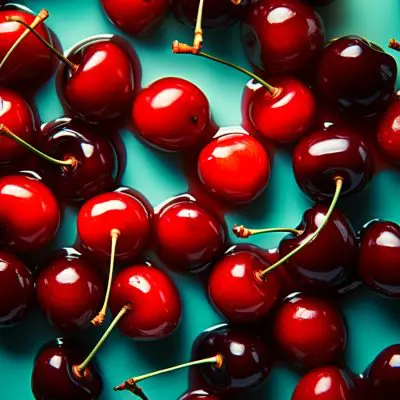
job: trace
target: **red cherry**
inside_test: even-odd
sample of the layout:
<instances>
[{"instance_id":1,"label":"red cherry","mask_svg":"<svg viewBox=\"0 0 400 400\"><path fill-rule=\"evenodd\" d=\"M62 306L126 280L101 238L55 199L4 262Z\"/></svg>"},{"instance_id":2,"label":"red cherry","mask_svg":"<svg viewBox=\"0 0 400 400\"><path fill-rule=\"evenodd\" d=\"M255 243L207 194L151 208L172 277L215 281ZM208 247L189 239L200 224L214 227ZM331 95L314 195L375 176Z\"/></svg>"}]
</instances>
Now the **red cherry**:
<instances>
[{"instance_id":1,"label":"red cherry","mask_svg":"<svg viewBox=\"0 0 400 400\"><path fill-rule=\"evenodd\" d=\"M100 0L108 17L118 28L127 33L133 35L143 35L151 33L164 19L168 13L169 5L169 0L154 0L150 1L144 0Z\"/></svg>"},{"instance_id":2,"label":"red cherry","mask_svg":"<svg viewBox=\"0 0 400 400\"><path fill-rule=\"evenodd\" d=\"M312 8L298 1L288 0L261 0L250 7L242 27L242 37L246 53L250 61L258 68L273 73L280 73L288 71L295 71L306 67L318 54L324 43L324 27L323 22L318 13Z\"/></svg>"},{"instance_id":3,"label":"red cherry","mask_svg":"<svg viewBox=\"0 0 400 400\"><path fill-rule=\"evenodd\" d=\"M9 252L0 251L0 327L11 326L21 321L25 315L28 309L34 293L34 283L31 273L19 259Z\"/></svg>"},{"instance_id":4,"label":"red cherry","mask_svg":"<svg viewBox=\"0 0 400 400\"><path fill-rule=\"evenodd\" d=\"M204 147L199 156L198 161L198 172L200 179L208 191L225 200L234 203L249 203L259 196L268 184L270 175L270 160L267 152L259 142L248 134L240 133L232 133L216 138Z\"/></svg>"},{"instance_id":5,"label":"red cherry","mask_svg":"<svg viewBox=\"0 0 400 400\"><path fill-rule=\"evenodd\" d=\"M23 252L37 250L50 242L55 235L58 229L60 221L60 211L59 206L53 194L37 177L20 174L7 176L0 178L0 230L1 228L4 243L13 250L17 252Z\"/></svg>"},{"instance_id":6,"label":"red cherry","mask_svg":"<svg viewBox=\"0 0 400 400\"><path fill-rule=\"evenodd\" d=\"M192 391L191 390L187 392L178 399L179 400L221 400L221 398L216 395L204 390L198 390L200 389Z\"/></svg>"},{"instance_id":7,"label":"red cherry","mask_svg":"<svg viewBox=\"0 0 400 400\"><path fill-rule=\"evenodd\" d=\"M167 336L177 329L181 318L181 303L178 291L174 284L163 271L147 265L136 265L126 268L118 273L114 279L111 291L110 308L114 315L121 310L124 305L131 304L132 310L122 317L119 323L119 327L124 334L133 339L160 339Z\"/></svg>"},{"instance_id":8,"label":"red cherry","mask_svg":"<svg viewBox=\"0 0 400 400\"><path fill-rule=\"evenodd\" d=\"M134 124L142 138L151 145L159 149L167 151L181 151L206 140L213 134L209 102L203 92L196 86L187 80L169 77L158 80L140 92L134 102L132 114Z\"/></svg>"},{"instance_id":9,"label":"red cherry","mask_svg":"<svg viewBox=\"0 0 400 400\"><path fill-rule=\"evenodd\" d=\"M305 368L311 368L335 362L340 358L346 345L347 338L346 327L343 319L340 313L333 304L326 300L301 294L296 294L285 299L278 310L273 324L274 330L274 337L284 356L292 363Z\"/></svg>"}]
</instances>

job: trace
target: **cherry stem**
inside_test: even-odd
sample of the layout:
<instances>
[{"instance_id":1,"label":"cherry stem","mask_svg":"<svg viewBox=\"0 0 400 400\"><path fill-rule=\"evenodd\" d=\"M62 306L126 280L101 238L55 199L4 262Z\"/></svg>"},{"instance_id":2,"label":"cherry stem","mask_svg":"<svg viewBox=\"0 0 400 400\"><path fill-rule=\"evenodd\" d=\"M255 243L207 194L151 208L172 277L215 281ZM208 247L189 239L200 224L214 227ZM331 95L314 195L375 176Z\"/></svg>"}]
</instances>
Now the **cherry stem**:
<instances>
[{"instance_id":1,"label":"cherry stem","mask_svg":"<svg viewBox=\"0 0 400 400\"><path fill-rule=\"evenodd\" d=\"M78 70L78 65L73 63L53 46L43 38L40 34L36 32L34 28L33 28L24 21L16 17L8 17L7 20L10 21L17 22L25 26L27 29L29 31L37 37L47 48L51 50L60 61L64 63L68 66L74 71Z\"/></svg>"},{"instance_id":2,"label":"cherry stem","mask_svg":"<svg viewBox=\"0 0 400 400\"><path fill-rule=\"evenodd\" d=\"M30 32L30 29L26 29L21 35L13 44L7 52L2 60L0 64L0 70L2 69L4 65L11 55L23 40L27 37ZM48 10L42 9L35 18L29 26L32 29L34 29L43 23L49 16Z\"/></svg>"},{"instance_id":3,"label":"cherry stem","mask_svg":"<svg viewBox=\"0 0 400 400\"><path fill-rule=\"evenodd\" d=\"M245 239L253 235L255 235L267 233L280 233L284 232L291 233L296 235L300 235L303 231L292 228L278 228L256 229L251 229L247 228L242 225L238 226L239 225L235 225L232 229L232 231L235 235L236 237L240 238Z\"/></svg>"},{"instance_id":4,"label":"cherry stem","mask_svg":"<svg viewBox=\"0 0 400 400\"><path fill-rule=\"evenodd\" d=\"M221 368L224 362L223 356L221 354L217 354L216 356L199 360L193 361L176 366L165 369L160 370L142 375L132 378L128 379L120 385L114 387L114 391L128 390L135 387L138 382L160 375L166 373L185 368L202 364L215 364L216 368Z\"/></svg>"},{"instance_id":5,"label":"cherry stem","mask_svg":"<svg viewBox=\"0 0 400 400\"><path fill-rule=\"evenodd\" d=\"M81 364L73 366L73 371L76 376L80 378L98 351L104 343L114 328L123 316L131 309L131 305L127 304L121 309L102 336L96 345L91 352L87 357Z\"/></svg>"},{"instance_id":6,"label":"cherry stem","mask_svg":"<svg viewBox=\"0 0 400 400\"><path fill-rule=\"evenodd\" d=\"M0 133L1 133L9 137L23 146L37 155L48 161L58 165L67 166L75 169L78 163L76 159L72 156L65 160L56 159L44 153L27 142L23 139L18 136L3 124L0 124Z\"/></svg>"},{"instance_id":7,"label":"cherry stem","mask_svg":"<svg viewBox=\"0 0 400 400\"><path fill-rule=\"evenodd\" d=\"M232 3L237 6L241 4L241 0L231 0Z\"/></svg>"},{"instance_id":8,"label":"cherry stem","mask_svg":"<svg viewBox=\"0 0 400 400\"><path fill-rule=\"evenodd\" d=\"M264 279L266 275L287 261L315 239L326 225L330 218L334 210L340 195L342 189L343 183L343 177L335 177L334 179L336 187L334 196L329 207L324 219L315 232L310 235L303 241L301 245L296 248L278 261L266 269L258 273L258 276L262 279Z\"/></svg>"},{"instance_id":9,"label":"cherry stem","mask_svg":"<svg viewBox=\"0 0 400 400\"><path fill-rule=\"evenodd\" d=\"M400 51L400 44L396 39L392 38L389 42L388 47L397 51Z\"/></svg>"},{"instance_id":10,"label":"cherry stem","mask_svg":"<svg viewBox=\"0 0 400 400\"><path fill-rule=\"evenodd\" d=\"M203 42L203 35L202 24L203 14L204 4L204 0L199 0L199 3L197 16L194 35L193 46L198 52L202 48Z\"/></svg>"},{"instance_id":11,"label":"cherry stem","mask_svg":"<svg viewBox=\"0 0 400 400\"><path fill-rule=\"evenodd\" d=\"M117 243L119 237L121 233L119 229L113 229L110 231L111 241L111 249L110 262L108 279L108 283L105 297L103 305L100 311L97 316L92 319L91 323L96 327L101 326L104 322L107 310L111 289L115 260L115 255Z\"/></svg>"}]
</instances>

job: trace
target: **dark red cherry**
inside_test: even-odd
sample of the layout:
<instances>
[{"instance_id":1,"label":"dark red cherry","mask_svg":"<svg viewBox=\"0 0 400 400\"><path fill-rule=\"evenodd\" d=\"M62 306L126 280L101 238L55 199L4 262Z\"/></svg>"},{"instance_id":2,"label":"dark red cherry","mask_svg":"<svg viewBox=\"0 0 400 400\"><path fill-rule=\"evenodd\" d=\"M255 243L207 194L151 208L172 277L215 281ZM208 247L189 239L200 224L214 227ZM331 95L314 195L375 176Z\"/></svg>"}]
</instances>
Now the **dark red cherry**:
<instances>
[{"instance_id":1,"label":"dark red cherry","mask_svg":"<svg viewBox=\"0 0 400 400\"><path fill-rule=\"evenodd\" d=\"M246 392L260 387L267 379L271 371L273 364L273 360L271 351L268 346L257 334L229 326L225 324L222 324L211 328L200 334L195 341L192 347L192 360L196 360L220 354L223 358L223 363L221 368L217 368L213 365L209 364L204 364L191 369L193 376L204 384L200 387L209 388L217 393L228 397L234 394Z\"/></svg>"},{"instance_id":2,"label":"dark red cherry","mask_svg":"<svg viewBox=\"0 0 400 400\"><path fill-rule=\"evenodd\" d=\"M307 132L314 121L316 104L313 95L307 86L297 79L289 76L276 76L268 79L268 83L275 88L273 94L260 84L256 83L252 80L246 85L242 101L242 107L244 114L245 128L250 131L254 129L265 138L272 141L282 143L288 143L295 142ZM246 126L250 123L250 127Z\"/></svg>"},{"instance_id":3,"label":"dark red cherry","mask_svg":"<svg viewBox=\"0 0 400 400\"><path fill-rule=\"evenodd\" d=\"M324 25L318 13L312 8L298 1L288 0L261 0L250 7L242 26L242 38L247 56L254 66L271 73L280 73L288 71L295 71L306 67L318 54L324 43Z\"/></svg>"},{"instance_id":4,"label":"dark red cherry","mask_svg":"<svg viewBox=\"0 0 400 400\"><path fill-rule=\"evenodd\" d=\"M158 212L155 221L156 242L157 252L161 259L167 263L171 268L181 271L195 271L208 265L224 251L226 240L226 234L224 225L221 221L192 198L188 197L180 197L162 206Z\"/></svg>"},{"instance_id":5,"label":"dark red cherry","mask_svg":"<svg viewBox=\"0 0 400 400\"><path fill-rule=\"evenodd\" d=\"M330 42L323 52L319 62L317 72L318 86L323 95L332 103L341 109L353 113L368 115L382 111L386 109L394 95L397 76L397 66L394 58L377 46L358 36L346 36Z\"/></svg>"},{"instance_id":6,"label":"dark red cherry","mask_svg":"<svg viewBox=\"0 0 400 400\"><path fill-rule=\"evenodd\" d=\"M154 31L167 15L169 7L169 0L154 0L150 1L146 0L101 0L103 6L107 16L118 28L127 33L133 35L146 35Z\"/></svg>"},{"instance_id":7,"label":"dark red cherry","mask_svg":"<svg viewBox=\"0 0 400 400\"><path fill-rule=\"evenodd\" d=\"M63 198L74 201L82 201L106 191L112 190L115 185L115 159L113 146L110 141L94 128L76 120L65 118L48 123L42 126L42 134L40 142L40 149L45 153L59 160L75 159L77 163L74 167L57 165L43 159L40 164L46 181Z\"/></svg>"},{"instance_id":8,"label":"dark red cherry","mask_svg":"<svg viewBox=\"0 0 400 400\"><path fill-rule=\"evenodd\" d=\"M331 199L335 192L335 177L343 178L343 186L340 195L347 195L358 191L365 187L371 179L374 171L373 160L370 150L359 134L346 128L332 126L328 132L316 131L305 137L295 146L293 153L293 168L296 180L302 191L316 201L325 201Z\"/></svg>"},{"instance_id":9,"label":"dark red cherry","mask_svg":"<svg viewBox=\"0 0 400 400\"><path fill-rule=\"evenodd\" d=\"M129 194L120 192L108 192L97 196L87 201L82 207L79 212L77 221L78 233L83 245L97 257L105 260L109 260L111 255L111 233L114 229L119 231L116 249L115 258L118 261L128 260L137 257L144 249L149 239L150 231L150 220L151 214L142 200Z\"/></svg>"},{"instance_id":10,"label":"dark red cherry","mask_svg":"<svg viewBox=\"0 0 400 400\"><path fill-rule=\"evenodd\" d=\"M38 300L41 307L51 324L57 328L66 331L73 331L89 327L91 319L96 315L101 306L104 293L104 287L102 278L99 272L92 266L82 258L68 257L61 257L52 261L51 263L41 270L36 283L36 288Z\"/></svg>"},{"instance_id":11,"label":"dark red cherry","mask_svg":"<svg viewBox=\"0 0 400 400\"><path fill-rule=\"evenodd\" d=\"M169 77L157 80L139 93L134 102L132 113L133 122L143 140L156 148L167 151L181 151L208 139L212 133L210 107L207 98L199 88L190 82L180 78Z\"/></svg>"},{"instance_id":12,"label":"dark red cherry","mask_svg":"<svg viewBox=\"0 0 400 400\"><path fill-rule=\"evenodd\" d=\"M223 200L233 203L243 204L251 202L261 194L268 184L270 175L270 162L269 155L263 147L256 139L249 135L244 133L231 133L216 138L204 147L199 156L198 161L198 171L199 177L207 190Z\"/></svg>"},{"instance_id":13,"label":"dark red cherry","mask_svg":"<svg viewBox=\"0 0 400 400\"><path fill-rule=\"evenodd\" d=\"M123 316L119 323L119 327L124 334L129 337L135 339L147 340L164 338L176 330L179 325L181 317L181 303L178 291L171 279L165 273L160 270L148 265L135 265L124 269L115 276L111 290L110 305L110 309L115 316L125 304L130 304L132 309Z\"/></svg>"},{"instance_id":14,"label":"dark red cherry","mask_svg":"<svg viewBox=\"0 0 400 400\"><path fill-rule=\"evenodd\" d=\"M369 286L380 293L390 297L400 298L400 226L394 222L376 220L368 224L363 230L361 234L360 245L359 272L364 282Z\"/></svg>"},{"instance_id":15,"label":"dark red cherry","mask_svg":"<svg viewBox=\"0 0 400 400\"><path fill-rule=\"evenodd\" d=\"M60 222L60 208L54 196L48 187L43 184L37 176L20 174L5 176L0 179L0 224L1 240L4 245L16 252L24 252L38 250L50 242L54 237L57 232Z\"/></svg>"},{"instance_id":16,"label":"dark red cherry","mask_svg":"<svg viewBox=\"0 0 400 400\"><path fill-rule=\"evenodd\" d=\"M358 400L357 391L355 383L352 376L344 369L334 366L327 366L314 369L309 372L300 380L295 389L291 398L291 400Z\"/></svg>"},{"instance_id":17,"label":"dark red cherry","mask_svg":"<svg viewBox=\"0 0 400 400\"><path fill-rule=\"evenodd\" d=\"M292 363L301 367L310 368L324 365L335 362L341 357L346 345L347 338L346 327L343 319L338 309L330 302L323 299L302 294L296 294L286 298L281 305L276 314L273 325L274 335L276 342L285 358Z\"/></svg>"},{"instance_id":18,"label":"dark red cherry","mask_svg":"<svg viewBox=\"0 0 400 400\"><path fill-rule=\"evenodd\" d=\"M197 390L191 390L182 395L178 400L221 400L221 398L214 394L212 394L205 390L199 389Z\"/></svg>"},{"instance_id":19,"label":"dark red cherry","mask_svg":"<svg viewBox=\"0 0 400 400\"><path fill-rule=\"evenodd\" d=\"M85 358L85 353L74 344L64 339L60 338L46 344L38 353L35 360L32 375L31 384L33 394L37 400L95 400L100 396L102 389L102 381L94 364L90 363L82 377L77 377L73 371L73 366L81 362Z\"/></svg>"},{"instance_id":20,"label":"dark red cherry","mask_svg":"<svg viewBox=\"0 0 400 400\"><path fill-rule=\"evenodd\" d=\"M266 316L274 305L280 294L280 283L276 273L271 273L264 277L259 276L261 272L271 266L262 257L255 252L251 251L237 251L225 255L213 268L209 279L208 288L209 294L211 301L218 311L228 320L234 323L245 323L257 321Z\"/></svg>"},{"instance_id":21,"label":"dark red cherry","mask_svg":"<svg viewBox=\"0 0 400 400\"><path fill-rule=\"evenodd\" d=\"M337 288L347 283L354 275L358 258L358 247L356 235L350 222L339 210L335 209L325 226L316 238L299 252L290 258L285 264L285 268L294 280L300 280L305 287L323 293L330 288ZM305 212L301 223L297 228L301 233L297 235L289 235L280 242L279 249L280 256L284 257L300 245L305 239L316 231L326 216L329 207L321 204L316 204Z\"/></svg>"},{"instance_id":22,"label":"dark red cherry","mask_svg":"<svg viewBox=\"0 0 400 400\"><path fill-rule=\"evenodd\" d=\"M11 253L4 251L0 251L0 327L4 327L11 326L21 321L26 314L34 294L34 282L31 273L21 261Z\"/></svg>"}]
</instances>

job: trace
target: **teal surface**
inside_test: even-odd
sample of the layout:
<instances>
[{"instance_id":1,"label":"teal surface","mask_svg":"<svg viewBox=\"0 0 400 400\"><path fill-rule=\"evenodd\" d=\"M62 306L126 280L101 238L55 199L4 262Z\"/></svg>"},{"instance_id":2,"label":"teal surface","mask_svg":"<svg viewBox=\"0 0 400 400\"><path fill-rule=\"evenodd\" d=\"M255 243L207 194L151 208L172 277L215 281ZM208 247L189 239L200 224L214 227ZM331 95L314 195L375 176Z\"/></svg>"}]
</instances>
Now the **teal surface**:
<instances>
[{"instance_id":1,"label":"teal surface","mask_svg":"<svg viewBox=\"0 0 400 400\"><path fill-rule=\"evenodd\" d=\"M208 303L200 283L193 277L172 275L182 294L184 312L181 327L173 336L163 341L152 343L137 343L127 339L115 331L99 354L98 359L104 380L104 391L101 399L132 399L128 393L112 393L113 386L128 377L185 361L189 358L191 344L198 333L221 320ZM241 120L241 94L247 78L236 72L194 57L175 56L170 53L171 40L190 40L191 33L170 17L156 34L146 39L131 40L141 60L144 86L163 76L178 76L191 80L204 90L210 101L216 122L222 126L240 125ZM356 372L361 372L381 349L400 340L400 303L387 300L361 288L340 303L349 327L349 339L346 356L349 366ZM17 328L0 331L0 399L31 400L30 381L33 359L38 348L45 342L58 336L39 311L35 311ZM281 150L275 154L271 182L265 194L258 201L237 213L226 215L229 227L238 222L256 227L269 226L295 226L310 203L299 191L292 174L290 155ZM396 0L337 0L334 4L321 10L327 26L328 38L346 34L359 34L385 47L389 38L400 34L400 2ZM128 132L121 132L128 152L128 163L123 183L139 190L155 205L169 197L186 191L187 184L181 171L178 157L149 150ZM50 13L48 24L56 33L65 49L91 35L105 33L119 33L105 17L97 0L28 0L23 3L36 11L45 7ZM340 208L346 212L357 229L370 218L384 218L400 223L399 201L400 195L400 171L385 171L376 176L368 189L359 195L340 202ZM244 398L258 400L288 400L300 375L286 367L278 366L263 389ZM241 47L238 26L222 32L206 33L206 47L209 52L243 65L246 61ZM187 372L183 371L148 381L142 385L151 400L174 400L187 389ZM63 114L56 94L53 79L38 94L36 99L42 121L49 121ZM68 209L55 245L61 247L72 245L76 234L75 220L76 210ZM278 235L257 238L252 242L265 247L275 247L280 239ZM101 331L82 332L82 341L90 346L94 344Z\"/></svg>"}]
</instances>

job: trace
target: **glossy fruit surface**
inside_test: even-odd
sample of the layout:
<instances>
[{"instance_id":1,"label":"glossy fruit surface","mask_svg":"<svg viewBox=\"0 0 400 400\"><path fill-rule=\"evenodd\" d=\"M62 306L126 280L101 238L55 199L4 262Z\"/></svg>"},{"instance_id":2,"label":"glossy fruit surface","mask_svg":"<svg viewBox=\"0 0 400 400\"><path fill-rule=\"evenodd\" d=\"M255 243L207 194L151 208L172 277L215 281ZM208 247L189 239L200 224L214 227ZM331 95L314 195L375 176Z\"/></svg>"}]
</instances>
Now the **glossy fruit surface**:
<instances>
[{"instance_id":1,"label":"glossy fruit surface","mask_svg":"<svg viewBox=\"0 0 400 400\"><path fill-rule=\"evenodd\" d=\"M203 390L194 390L192 391L188 391L177 400L222 400L218 396L207 391Z\"/></svg>"},{"instance_id":2,"label":"glossy fruit surface","mask_svg":"<svg viewBox=\"0 0 400 400\"><path fill-rule=\"evenodd\" d=\"M400 163L400 100L395 100L391 105L381 120L378 131L378 143L381 149L388 158L392 161L398 164Z\"/></svg>"}]
</instances>

